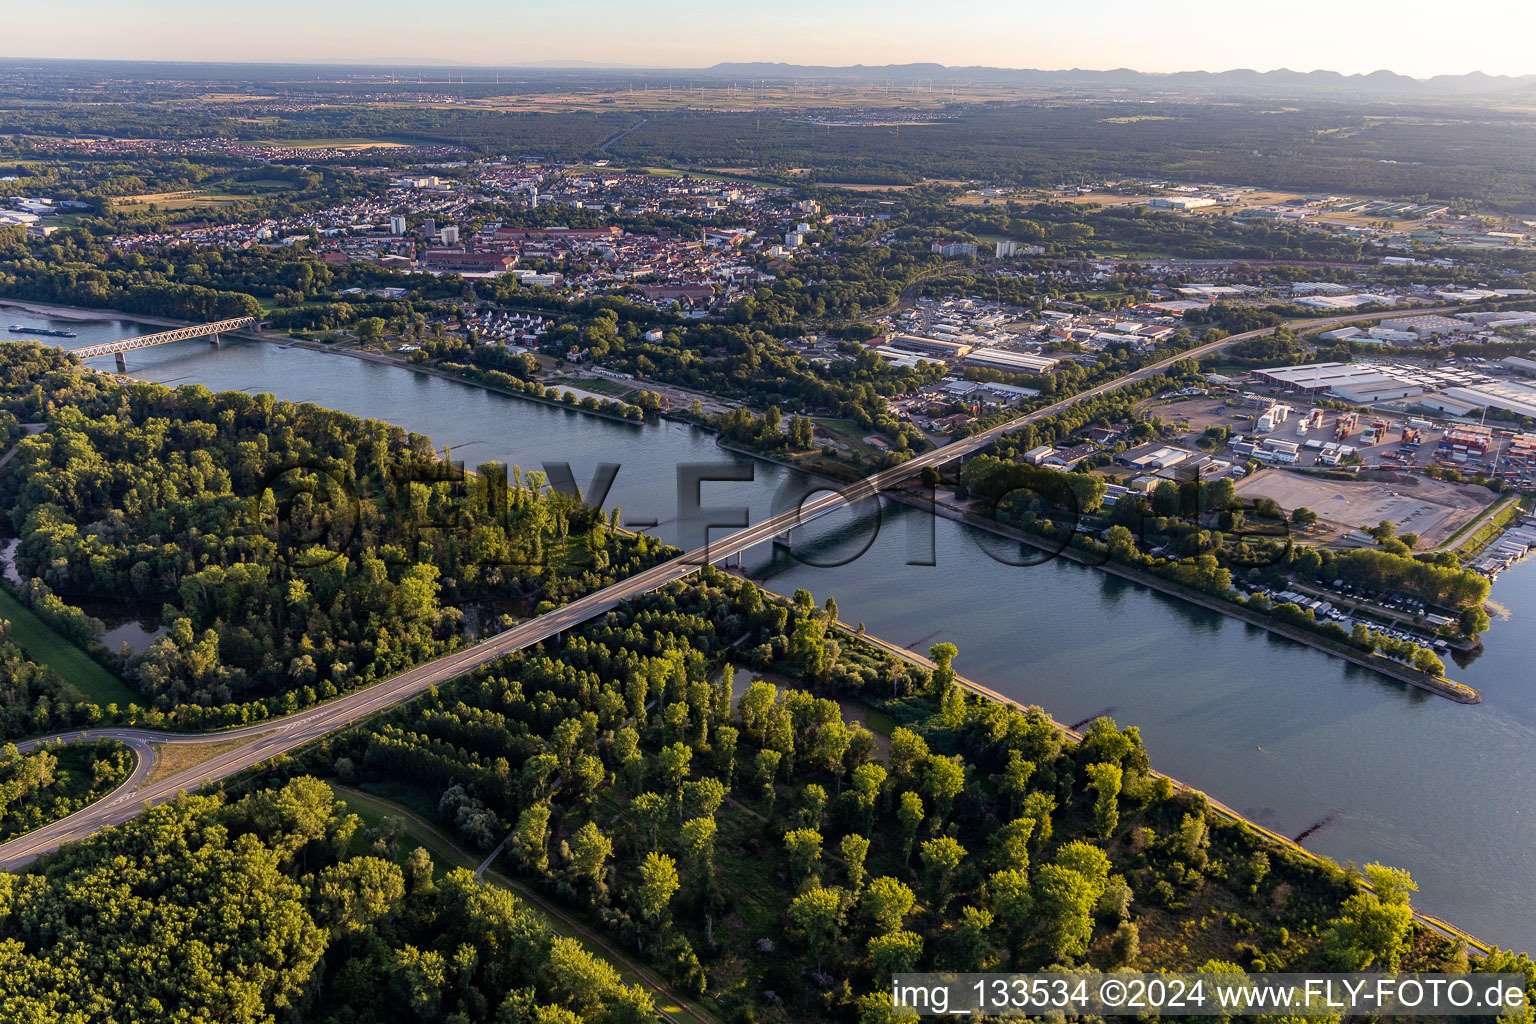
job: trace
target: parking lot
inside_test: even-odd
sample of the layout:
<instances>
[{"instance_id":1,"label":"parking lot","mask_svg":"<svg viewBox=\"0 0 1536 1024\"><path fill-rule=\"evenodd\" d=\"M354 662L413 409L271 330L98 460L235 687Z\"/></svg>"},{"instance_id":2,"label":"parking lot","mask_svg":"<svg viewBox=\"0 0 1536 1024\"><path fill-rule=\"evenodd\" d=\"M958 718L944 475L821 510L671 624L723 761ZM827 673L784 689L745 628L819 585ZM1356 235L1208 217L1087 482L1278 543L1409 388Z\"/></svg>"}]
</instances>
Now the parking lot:
<instances>
[{"instance_id":1,"label":"parking lot","mask_svg":"<svg viewBox=\"0 0 1536 1024\"><path fill-rule=\"evenodd\" d=\"M1309 508L1338 533L1373 526L1384 520L1393 522L1401 533L1415 533L1421 538L1420 548L1441 544L1494 500L1495 494L1482 486L1450 483L1405 473L1383 474L1369 473L1362 479L1342 480L1270 468L1237 483L1237 494L1246 499L1269 497L1289 512L1299 507Z\"/></svg>"},{"instance_id":2,"label":"parking lot","mask_svg":"<svg viewBox=\"0 0 1536 1024\"><path fill-rule=\"evenodd\" d=\"M1324 456L1323 445L1348 446L1367 466L1410 469L1439 464L1468 474L1501 472L1515 484L1529 487L1536 484L1536 460L1509 460L1509 438L1496 432L1494 447L1486 457L1470 453L1461 461L1450 459L1438 448L1448 429L1444 425L1409 415L1379 413L1368 409L1354 410L1358 419L1343 437L1335 437L1343 410L1323 409L1320 426L1311 415L1319 407L1298 396L1282 396L1278 400L1292 410L1267 433L1256 433L1257 419L1272 399L1264 398L1261 405L1236 396L1218 397L1214 396L1158 405L1148 410L1170 421L1189 424L1183 440L1193 446L1209 427L1224 427L1235 434L1298 444L1297 462L1289 464L1298 468L1327 467L1333 463ZM1366 444L1365 430L1375 420L1386 423L1373 444ZM1416 423L1420 439L1416 445L1404 445L1404 428Z\"/></svg>"}]
</instances>

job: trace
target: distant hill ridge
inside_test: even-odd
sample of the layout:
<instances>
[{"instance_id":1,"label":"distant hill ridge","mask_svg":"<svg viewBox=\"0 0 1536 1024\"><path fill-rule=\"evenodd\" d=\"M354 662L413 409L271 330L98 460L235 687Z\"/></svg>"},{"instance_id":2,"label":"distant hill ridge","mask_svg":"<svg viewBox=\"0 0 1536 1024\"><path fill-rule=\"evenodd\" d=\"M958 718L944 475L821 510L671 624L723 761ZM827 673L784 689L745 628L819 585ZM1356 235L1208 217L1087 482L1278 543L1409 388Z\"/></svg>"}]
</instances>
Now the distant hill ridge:
<instances>
[{"instance_id":1,"label":"distant hill ridge","mask_svg":"<svg viewBox=\"0 0 1536 1024\"><path fill-rule=\"evenodd\" d=\"M930 62L888 65L816 66L768 62L730 62L713 65L707 72L750 78L828 78L855 81L898 81L903 83L964 81L1019 85L1163 88L1208 88L1267 89L1276 87L1338 92L1345 91L1413 97L1480 94L1536 87L1536 74L1521 76L1492 76L1482 72L1419 79L1386 70L1349 76L1335 71L1300 72L1284 69L1262 72L1245 68L1220 72L1192 71L1160 73L1120 69L1102 71L1079 69L1056 70L1016 69L976 66L952 67Z\"/></svg>"}]
</instances>

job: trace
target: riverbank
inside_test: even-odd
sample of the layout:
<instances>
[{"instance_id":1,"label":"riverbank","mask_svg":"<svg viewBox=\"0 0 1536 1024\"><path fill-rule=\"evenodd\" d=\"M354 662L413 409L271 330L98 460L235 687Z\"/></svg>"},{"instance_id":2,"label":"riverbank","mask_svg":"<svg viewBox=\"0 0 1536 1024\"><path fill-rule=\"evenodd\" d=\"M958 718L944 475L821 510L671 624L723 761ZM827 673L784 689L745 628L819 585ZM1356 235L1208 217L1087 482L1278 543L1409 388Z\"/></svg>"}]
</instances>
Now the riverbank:
<instances>
[{"instance_id":1,"label":"riverbank","mask_svg":"<svg viewBox=\"0 0 1536 1024\"><path fill-rule=\"evenodd\" d=\"M55 305L27 300L0 298L0 310L11 309L33 316L80 323L109 323L115 321L126 321L167 328L187 327L192 322L107 309L99 310Z\"/></svg>"},{"instance_id":2,"label":"riverbank","mask_svg":"<svg viewBox=\"0 0 1536 1024\"><path fill-rule=\"evenodd\" d=\"M1070 724L1104 712L1141 727L1161 769L1208 791L1289 837L1326 818L1329 825L1304 842L1339 861L1382 859L1413 871L1424 887L1423 907L1506 946L1534 947L1532 898L1506 884L1528 868L1536 827L1519 795L1536 785L1536 764L1525 755L1536 738L1536 710L1528 700L1528 648L1520 624L1536 614L1536 560L1501 577L1494 596L1513 608L1516 622L1495 622L1484 657L1459 676L1482 690L1485 702L1473 708L1423 699L1354 667L1143 589L1062 564L1022 574L991 559L976 545L1013 546L942 520L934 526L945 568L907 569L909 526L921 541L934 523L892 506L878 544L861 559L832 571L781 558L771 568L767 546L747 554L751 574L777 573L763 585L788 594L798 587L836 594L848 619L921 652L942 637L962 646L962 671L1027 704L1042 704ZM214 353L202 346L167 346L143 375L200 383L214 390L257 390L393 422L446 443L477 442L453 453L473 465L487 459L528 465L539 456L571 459L581 480L600 458L624 463L608 503L661 520L647 532L669 543L676 535L674 465L742 458L716 448L713 436L667 423L651 431L615 430L601 418L571 417L493 393L353 360L331 362L314 352L240 343ZM750 506L754 521L770 511L789 473L764 461L753 484L734 484L703 503ZM836 518L863 541L874 509ZM104 340L130 332L92 327ZM801 476L793 487L819 486Z\"/></svg>"},{"instance_id":3,"label":"riverbank","mask_svg":"<svg viewBox=\"0 0 1536 1024\"><path fill-rule=\"evenodd\" d=\"M377 365L394 367L437 378L478 387L490 392L556 408L565 409L627 425L641 425L650 420L636 420L604 410L587 408L523 391L509 389L472 377L465 377L433 366L413 363L388 352L374 352L353 348L341 348L286 334L248 331L231 331L229 336L276 345L281 348L298 347L311 351L347 356ZM0 298L0 310L9 309L32 316L79 323L109 323L121 321L171 329L192 326L194 322L107 309L99 310L12 299ZM662 411L655 416L709 430L713 430L687 413Z\"/></svg>"},{"instance_id":4,"label":"riverbank","mask_svg":"<svg viewBox=\"0 0 1536 1024\"><path fill-rule=\"evenodd\" d=\"M1145 587L1236 619L1409 685L1462 704L1481 703L1481 695L1473 688L1449 679L1440 679L1380 657L1356 652L1303 629L1278 622L1233 602L1189 588L1163 578L1111 560L1097 561L1078 549L1013 529L935 502L931 503L897 490L881 492L884 496L929 513L938 515L965 526L976 528L1059 555L1086 567L1096 568ZM716 444L723 449L761 459L783 467L807 473L815 471L777 458L717 440ZM833 486L842 482L828 479Z\"/></svg>"},{"instance_id":5,"label":"riverbank","mask_svg":"<svg viewBox=\"0 0 1536 1024\"><path fill-rule=\"evenodd\" d=\"M1248 623L1400 682L1460 703L1477 703L1482 699L1476 690L1453 681L1434 678L1383 658L1354 651L1304 629L1280 623L1234 603L1196 591L1129 566L1092 559L1069 546L1060 553L1081 564L1090 565L1162 593ZM581 407L403 359L393 354L339 348L305 340L267 334L250 336L274 345L303 347L308 350L349 356L372 364L414 371L421 375L471 385L492 393L594 416L601 419L640 427L642 422L606 411ZM12 300L0 300L0 306L27 310L43 316L71 316L84 321L108 322L117 319L168 326L180 326L179 321L133 315L111 310L89 310ZM1055 550L1057 545L944 506L936 506L889 491L895 499L930 510L963 525L975 527L1047 550ZM715 444L722 449L828 480L832 486L847 482L828 475L824 467L781 458L726 443L717 437Z\"/></svg>"},{"instance_id":6,"label":"riverbank","mask_svg":"<svg viewBox=\"0 0 1536 1024\"><path fill-rule=\"evenodd\" d=\"M1457 681L1433 677L1379 656L1363 654L1304 629L1275 621L1235 603L1191 589L1149 573L1119 563L1091 561L1085 554L1069 547L1060 552L1080 564L1096 567L1154 590L1242 621L1400 682L1466 705L1482 701L1476 690ZM422 375L474 386L493 393L636 426L644 423L605 410L585 408L524 391L511 389L428 365L415 363L392 354L337 348L300 338L286 341L282 347L297 346L313 351L345 355L378 365L407 369ZM800 463L727 443L717 437L715 443L719 448L795 471L817 476L835 485L853 481L832 476L820 462ZM931 510L963 525L975 527L1047 550L1055 550L1054 544L945 506L932 506ZM929 504L889 491L895 499L929 509ZM712 427L696 423L691 417L667 416L709 431ZM269 335L259 338L274 344L280 339Z\"/></svg>"},{"instance_id":7,"label":"riverbank","mask_svg":"<svg viewBox=\"0 0 1536 1024\"><path fill-rule=\"evenodd\" d=\"M435 367L412 363L391 353L377 353L359 349L344 349L285 334L263 333L251 331L231 331L228 336L277 345L282 348L298 347L313 351L348 356L379 365L390 366L482 388L495 393L553 407L566 409L617 422L637 425L642 422L603 410L575 406L565 402L502 387L474 378L461 376ZM9 299L0 299L0 310L11 309L33 316L80 323L109 323L121 321L171 329L189 326L194 322L111 310L96 310Z\"/></svg>"},{"instance_id":8,"label":"riverbank","mask_svg":"<svg viewBox=\"0 0 1536 1024\"><path fill-rule=\"evenodd\" d=\"M389 353L379 353L358 349L345 349L308 340L288 338L281 347L298 347L312 351L351 357L379 365L394 367L437 378L478 387L490 392L556 408L563 409L633 426L643 426L646 421L633 419L599 409L592 409L531 394L525 391L508 389L471 377L462 376L428 365L413 363ZM260 340L276 343L279 338L267 337Z\"/></svg>"},{"instance_id":9,"label":"riverbank","mask_svg":"<svg viewBox=\"0 0 1536 1024\"><path fill-rule=\"evenodd\" d=\"M1247 623L1406 684L1462 704L1481 703L1481 695L1473 688L1449 679L1437 678L1389 660L1349 649L1304 629L1279 622L1234 602L1196 590L1112 560L1099 561L1069 545L1064 546L947 506L924 501L898 491L884 492L893 499L962 524L1058 554L1081 565L1099 569L1126 580Z\"/></svg>"},{"instance_id":10,"label":"riverbank","mask_svg":"<svg viewBox=\"0 0 1536 1024\"><path fill-rule=\"evenodd\" d=\"M1260 825L1206 792L1150 767L1149 772L1153 777L1165 779L1179 792L1202 795L1215 812L1232 822L1242 825L1313 862L1321 864L1333 862L1301 845L1299 841L1282 835ZM835 626L849 637L857 638L925 670L931 671L936 667L930 658L856 629L839 620ZM1420 924L1467 943L1486 954L1492 947L1446 921L1413 909L1415 920ZM956 682L966 690L984 699L996 702L1023 712L1026 706L983 684L957 674ZM1082 742L1083 733L1051 717L1052 724L1074 742Z\"/></svg>"},{"instance_id":11,"label":"riverbank","mask_svg":"<svg viewBox=\"0 0 1536 1024\"><path fill-rule=\"evenodd\" d=\"M152 743L156 741L183 744L207 742L210 736L228 740L230 732L195 735L162 733L158 730L110 728L81 730L22 743L21 749L30 749L42 743L84 741L96 738L114 738L129 743L139 756L129 781L143 780L154 762ZM1199 793L1220 816L1250 829L1316 863L1337 866L1332 861L1301 846L1299 842L1264 827L1200 789L1159 771L1151 770L1151 775L1166 779L1177 790L1190 794ZM850 641L867 644L928 671L936 668L931 660L922 655L839 621L833 627ZM1023 711L1026 705L968 677L957 676L957 683L976 696ZM1465 941L1474 947L1487 952L1489 947L1469 934L1437 918L1414 911L1419 923ZM130 800L134 790L125 783L91 806ZM283 719L237 729L233 732L256 735L280 727ZM1081 742L1083 735L1080 730L1051 718L1052 724L1074 742ZM354 728L377 711L350 719L338 731ZM787 605L790 598L767 591L769 600Z\"/></svg>"}]
</instances>

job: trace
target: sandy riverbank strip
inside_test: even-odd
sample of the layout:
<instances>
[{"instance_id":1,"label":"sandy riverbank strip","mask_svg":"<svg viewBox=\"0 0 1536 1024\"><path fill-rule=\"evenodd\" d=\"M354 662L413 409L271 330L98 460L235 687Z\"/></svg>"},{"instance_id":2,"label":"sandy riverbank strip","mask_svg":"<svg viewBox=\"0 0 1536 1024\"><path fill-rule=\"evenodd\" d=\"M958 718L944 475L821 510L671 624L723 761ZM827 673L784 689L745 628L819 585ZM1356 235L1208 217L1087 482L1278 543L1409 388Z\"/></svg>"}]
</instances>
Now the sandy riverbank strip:
<instances>
[{"instance_id":1,"label":"sandy riverbank strip","mask_svg":"<svg viewBox=\"0 0 1536 1024\"><path fill-rule=\"evenodd\" d=\"M0 310L14 310L28 315L56 320L83 323L108 323L116 321L126 321L161 327L174 328L187 326L189 322L160 317L109 310L99 310L62 306L8 298L0 300Z\"/></svg>"}]
</instances>

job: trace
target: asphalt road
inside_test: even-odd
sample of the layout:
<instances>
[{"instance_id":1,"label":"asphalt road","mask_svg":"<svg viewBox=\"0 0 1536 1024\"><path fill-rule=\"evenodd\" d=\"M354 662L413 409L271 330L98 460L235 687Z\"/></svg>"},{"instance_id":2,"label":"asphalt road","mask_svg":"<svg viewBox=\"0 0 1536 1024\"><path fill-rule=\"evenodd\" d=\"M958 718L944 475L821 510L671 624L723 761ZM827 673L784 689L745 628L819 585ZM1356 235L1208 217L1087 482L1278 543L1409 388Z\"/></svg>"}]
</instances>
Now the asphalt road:
<instances>
[{"instance_id":1,"label":"asphalt road","mask_svg":"<svg viewBox=\"0 0 1536 1024\"><path fill-rule=\"evenodd\" d=\"M223 732L188 735L137 729L91 730L90 737L119 737L140 752L140 764L127 784L101 800L67 817L0 846L0 868L16 869L45 853L136 816L144 807L228 778L252 766L291 751L376 712L410 700L427 690L583 623L627 601L691 574L703 566L746 550L837 509L867 499L902 482L928 466L938 466L981 450L1004 435L1084 401L1156 375L1183 358L1197 359L1245 340L1271 332L1267 329L1234 335L1178 354L946 446L928 452L835 491L826 492L793 509L747 527L718 542L710 543L487 639L330 702L283 719ZM149 742L207 742L248 737L247 742L191 769L144 785L152 758ZM1298 321L1309 330L1393 316L1398 312ZM46 739L76 739L84 734L74 732ZM1447 312L1453 306L1415 313Z\"/></svg>"}]
</instances>

